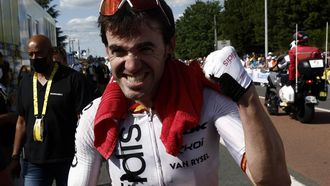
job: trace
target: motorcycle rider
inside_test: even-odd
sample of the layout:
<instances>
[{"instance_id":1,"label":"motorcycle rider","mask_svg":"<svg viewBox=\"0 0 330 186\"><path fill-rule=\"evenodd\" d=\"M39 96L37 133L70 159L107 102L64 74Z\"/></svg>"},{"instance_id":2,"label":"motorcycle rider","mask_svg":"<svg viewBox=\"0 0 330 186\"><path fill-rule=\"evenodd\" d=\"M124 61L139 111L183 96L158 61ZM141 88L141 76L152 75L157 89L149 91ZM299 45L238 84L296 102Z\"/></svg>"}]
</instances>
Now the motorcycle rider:
<instances>
[{"instance_id":1,"label":"motorcycle rider","mask_svg":"<svg viewBox=\"0 0 330 186\"><path fill-rule=\"evenodd\" d=\"M295 81L296 71L296 48L297 46L297 53L298 57L297 58L298 63L304 60L308 59L312 59L321 58L321 53L320 49L316 47L310 46L308 44L309 37L306 33L302 31L297 31L293 36L293 40L297 39L296 44L296 46L292 46L288 53L290 58L289 73L289 82L292 86L293 85ZM299 72L297 72L299 78Z\"/></svg>"}]
</instances>

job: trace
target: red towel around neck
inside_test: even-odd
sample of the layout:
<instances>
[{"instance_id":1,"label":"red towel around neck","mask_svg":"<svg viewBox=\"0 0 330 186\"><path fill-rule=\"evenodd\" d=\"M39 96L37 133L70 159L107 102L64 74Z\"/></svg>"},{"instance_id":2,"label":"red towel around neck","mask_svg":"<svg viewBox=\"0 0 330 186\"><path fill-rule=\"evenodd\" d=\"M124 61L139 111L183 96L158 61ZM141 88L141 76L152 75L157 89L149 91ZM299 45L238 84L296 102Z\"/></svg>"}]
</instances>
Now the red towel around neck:
<instances>
[{"instance_id":1,"label":"red towel around neck","mask_svg":"<svg viewBox=\"0 0 330 186\"><path fill-rule=\"evenodd\" d=\"M156 94L154 102L155 110L163 125L160 137L168 153L174 155L178 155L182 144L183 132L197 126L199 122L201 109L203 101L203 90L205 86L219 91L219 86L213 83L206 78L201 68L197 62L193 62L188 66L179 61L166 61L165 69L158 92ZM107 86L102 96L101 101L94 120L94 145L104 158L108 159L114 150L117 144L118 132L120 121L124 119L127 115L129 108L128 100L127 100L116 82L110 82Z\"/></svg>"}]
</instances>

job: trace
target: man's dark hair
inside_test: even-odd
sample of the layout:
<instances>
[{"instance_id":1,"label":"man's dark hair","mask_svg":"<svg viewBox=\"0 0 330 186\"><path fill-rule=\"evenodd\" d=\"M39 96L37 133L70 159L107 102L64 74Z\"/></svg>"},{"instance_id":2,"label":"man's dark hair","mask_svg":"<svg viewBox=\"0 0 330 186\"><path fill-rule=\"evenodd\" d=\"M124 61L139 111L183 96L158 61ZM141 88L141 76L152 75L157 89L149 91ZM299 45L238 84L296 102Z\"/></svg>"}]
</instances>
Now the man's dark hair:
<instances>
[{"instance_id":1,"label":"man's dark hair","mask_svg":"<svg viewBox=\"0 0 330 186\"><path fill-rule=\"evenodd\" d=\"M111 30L116 36L123 37L132 37L138 34L138 30L139 26L143 23L149 25L148 21L153 20L160 23L162 34L163 32L163 39L165 43L169 43L171 38L175 35L175 26L174 17L171 9L164 0L160 0L161 5L165 13L168 18L166 18L162 10L159 8L152 9L144 11L134 11L127 2L117 11L115 15L111 16L104 16L100 14L98 20L98 25L100 28L100 33L102 41L106 47L108 44L106 37L106 31Z\"/></svg>"}]
</instances>

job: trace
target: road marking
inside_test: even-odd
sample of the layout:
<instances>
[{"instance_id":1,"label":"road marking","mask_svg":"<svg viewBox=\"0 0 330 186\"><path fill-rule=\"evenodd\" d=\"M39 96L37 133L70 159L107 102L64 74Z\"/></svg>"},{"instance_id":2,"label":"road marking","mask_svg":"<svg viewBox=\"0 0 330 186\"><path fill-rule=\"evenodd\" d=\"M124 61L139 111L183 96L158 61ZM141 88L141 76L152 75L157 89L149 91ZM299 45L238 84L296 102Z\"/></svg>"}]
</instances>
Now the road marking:
<instances>
[{"instance_id":1,"label":"road marking","mask_svg":"<svg viewBox=\"0 0 330 186\"><path fill-rule=\"evenodd\" d=\"M315 109L325 112L330 112L330 110L317 107L315 107Z\"/></svg>"},{"instance_id":2,"label":"road marking","mask_svg":"<svg viewBox=\"0 0 330 186\"><path fill-rule=\"evenodd\" d=\"M305 184L303 184L295 179L292 175L290 175L291 181L291 185L294 186L305 186Z\"/></svg>"}]
</instances>

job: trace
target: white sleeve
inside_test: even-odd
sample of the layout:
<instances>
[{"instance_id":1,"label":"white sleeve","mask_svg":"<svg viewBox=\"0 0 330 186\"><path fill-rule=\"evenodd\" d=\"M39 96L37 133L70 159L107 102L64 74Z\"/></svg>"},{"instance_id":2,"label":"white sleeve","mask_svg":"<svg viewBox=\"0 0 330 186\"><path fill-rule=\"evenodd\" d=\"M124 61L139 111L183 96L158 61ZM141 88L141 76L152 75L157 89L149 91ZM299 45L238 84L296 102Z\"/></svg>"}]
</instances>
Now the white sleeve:
<instances>
[{"instance_id":1,"label":"white sleeve","mask_svg":"<svg viewBox=\"0 0 330 186\"><path fill-rule=\"evenodd\" d=\"M68 181L68 186L93 186L97 185L102 159L101 155L99 153L94 146L94 130L93 132L94 118L95 114L98 107L99 99L96 99L89 105L84 109L80 117L76 131L75 139L76 153L74 158L69 172Z\"/></svg>"},{"instance_id":2,"label":"white sleeve","mask_svg":"<svg viewBox=\"0 0 330 186\"><path fill-rule=\"evenodd\" d=\"M243 128L240 118L238 109L237 104L227 97L209 89L204 92L204 99L206 107L204 111L207 116L213 120L216 128L221 139L231 155L234 159L237 164L240 165L242 159L245 152L245 142Z\"/></svg>"},{"instance_id":3,"label":"white sleeve","mask_svg":"<svg viewBox=\"0 0 330 186\"><path fill-rule=\"evenodd\" d=\"M245 152L245 145L244 134L241 121L238 112L233 112L218 118L215 122L215 125L222 140L223 140L224 144L237 164L240 165L243 157L243 155Z\"/></svg>"}]
</instances>

